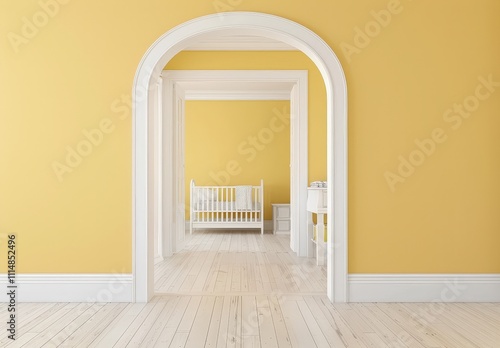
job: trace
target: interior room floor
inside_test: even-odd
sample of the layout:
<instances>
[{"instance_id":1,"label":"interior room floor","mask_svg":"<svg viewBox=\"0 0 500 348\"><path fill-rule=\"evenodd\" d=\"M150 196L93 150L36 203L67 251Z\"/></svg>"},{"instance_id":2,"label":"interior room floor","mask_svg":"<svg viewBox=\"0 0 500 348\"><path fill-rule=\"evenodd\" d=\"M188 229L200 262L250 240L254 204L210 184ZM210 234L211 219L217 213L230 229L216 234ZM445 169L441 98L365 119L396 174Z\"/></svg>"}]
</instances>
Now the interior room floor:
<instances>
[{"instance_id":1,"label":"interior room floor","mask_svg":"<svg viewBox=\"0 0 500 348\"><path fill-rule=\"evenodd\" d=\"M235 231L217 231L195 232L191 235L187 234L184 250L162 261L158 259L155 263L155 294L196 294L200 295L217 294L225 295L246 293L267 294L274 292L302 294L326 294L326 268L316 266L314 259L302 258L297 257L291 250L289 246L289 236L283 235L261 234L252 230L239 232Z\"/></svg>"},{"instance_id":2,"label":"interior room floor","mask_svg":"<svg viewBox=\"0 0 500 348\"><path fill-rule=\"evenodd\" d=\"M416 304L330 304L325 296L317 295L181 295L157 296L149 303L110 303L106 304L86 303L18 303L18 338L15 342L8 339L6 330L0 331L0 347L194 347L295 347L299 348L322 347L456 347L496 348L500 345L500 303L459 303L439 305L426 303ZM6 317L6 306L3 304L0 314Z\"/></svg>"},{"instance_id":3,"label":"interior room floor","mask_svg":"<svg viewBox=\"0 0 500 348\"><path fill-rule=\"evenodd\" d=\"M9 340L7 330L0 331L0 347L204 347L291 347L302 348L323 347L348 348L383 347L417 347L422 348L459 347L493 348L500 347L500 303L365 303L331 304L326 296L326 277L324 268L315 266L313 260L295 257L288 247L287 236L261 235L257 233L212 232L195 234L187 239L186 250L164 261L156 260L155 275L157 282L157 295L148 303L18 303L18 340ZM7 318L7 305L0 306L0 317Z\"/></svg>"}]
</instances>

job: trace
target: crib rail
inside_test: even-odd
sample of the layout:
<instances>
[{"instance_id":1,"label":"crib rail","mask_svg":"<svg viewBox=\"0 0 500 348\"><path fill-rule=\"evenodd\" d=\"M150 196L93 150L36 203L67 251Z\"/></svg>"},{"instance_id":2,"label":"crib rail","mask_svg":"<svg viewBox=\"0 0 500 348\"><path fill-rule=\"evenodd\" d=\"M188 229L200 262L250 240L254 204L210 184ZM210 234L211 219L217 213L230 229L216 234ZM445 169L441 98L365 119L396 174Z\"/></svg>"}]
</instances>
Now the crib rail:
<instances>
[{"instance_id":1,"label":"crib rail","mask_svg":"<svg viewBox=\"0 0 500 348\"><path fill-rule=\"evenodd\" d=\"M196 186L194 180L191 180L190 187L190 233L195 228L260 228L263 234L264 214L264 193L263 181L262 179L259 186L251 186L251 203L242 207L237 201L236 186Z\"/></svg>"}]
</instances>

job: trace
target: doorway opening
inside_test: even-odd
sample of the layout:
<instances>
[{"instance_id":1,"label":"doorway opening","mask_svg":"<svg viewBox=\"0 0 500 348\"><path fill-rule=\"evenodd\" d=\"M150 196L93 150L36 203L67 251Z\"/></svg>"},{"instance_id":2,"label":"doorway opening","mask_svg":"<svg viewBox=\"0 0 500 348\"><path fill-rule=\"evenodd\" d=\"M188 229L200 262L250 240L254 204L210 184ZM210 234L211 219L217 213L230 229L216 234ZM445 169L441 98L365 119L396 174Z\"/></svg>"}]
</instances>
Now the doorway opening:
<instances>
[{"instance_id":1,"label":"doorway opening","mask_svg":"<svg viewBox=\"0 0 500 348\"><path fill-rule=\"evenodd\" d=\"M155 229L158 252L155 258L155 294L199 292L203 289L208 293L220 292L226 285L235 292L276 290L326 293L326 282L322 269L309 262L298 261L296 255L306 256L307 235L296 233L307 228L305 210L308 169L308 70L171 70L166 67L161 76L159 95L163 100L155 117L157 160L155 187L162 187L162 172L173 171L172 187L165 190L168 197L162 197L162 191L155 191L156 222ZM190 188L187 184L194 178L197 184L215 186L253 184L264 178L264 222L267 232L266 236L260 236L250 231L212 229L191 235L184 224L190 213ZM289 232L275 236L268 234L273 231L272 206L278 203L286 203L294 213L286 212ZM170 221L163 221L163 204L173 205L175 214L165 215ZM163 136L173 140L173 151L163 152ZM291 267L277 255L288 255L287 262L293 260L302 264ZM303 273L308 274L316 285L311 288L303 278ZM185 272L171 270L174 263ZM228 163L237 167L224 171ZM260 53L260 58L271 57L265 53ZM300 273L295 269L284 273L294 267L301 268ZM304 56L296 64L303 65ZM320 72L314 71L316 82ZM278 55L292 57L285 52ZM275 274L267 274L272 268Z\"/></svg>"},{"instance_id":2,"label":"doorway opening","mask_svg":"<svg viewBox=\"0 0 500 348\"><path fill-rule=\"evenodd\" d=\"M327 247L327 294L330 300L336 302L348 301L347 276L347 98L345 77L339 61L329 46L316 34L299 24L283 18L261 13L231 12L197 18L174 28L158 39L148 51L139 65L133 88L133 266L135 302L147 302L153 295L153 287L154 203L154 126L153 121L155 100L153 91L163 68L170 59L186 47L204 38L221 36L222 34L259 36L280 41L293 46L305 53L317 66L323 76L327 93L327 148L328 214L332 220Z\"/></svg>"},{"instance_id":3,"label":"doorway opening","mask_svg":"<svg viewBox=\"0 0 500 348\"><path fill-rule=\"evenodd\" d=\"M291 214L290 221L290 248L299 256L307 256L307 236L297 232L307 230L306 202L307 196L308 174L308 70L165 70L161 76L156 94L160 101L155 111L155 187L162 188L155 191L155 228L159 241L159 256L165 257L182 250L185 232L186 211L190 211L186 201L189 196L189 188L184 189L192 177L185 178L185 102L192 100L208 100L213 101L230 100L239 101L286 100L290 105L288 115L284 115L283 110L272 110L274 121L286 117L290 134L289 161ZM251 160L255 158L262 147L258 147L250 158L248 148L243 149L244 144L239 145L243 145L237 152ZM165 204L174 206L175 214L161 214ZM168 174L169 182L164 183L164 174ZM270 220L269 208L264 219ZM172 147L173 151L162 151L166 147ZM254 178L256 184L262 177L258 176ZM212 181L216 175L211 173ZM213 184L225 185L219 182Z\"/></svg>"}]
</instances>

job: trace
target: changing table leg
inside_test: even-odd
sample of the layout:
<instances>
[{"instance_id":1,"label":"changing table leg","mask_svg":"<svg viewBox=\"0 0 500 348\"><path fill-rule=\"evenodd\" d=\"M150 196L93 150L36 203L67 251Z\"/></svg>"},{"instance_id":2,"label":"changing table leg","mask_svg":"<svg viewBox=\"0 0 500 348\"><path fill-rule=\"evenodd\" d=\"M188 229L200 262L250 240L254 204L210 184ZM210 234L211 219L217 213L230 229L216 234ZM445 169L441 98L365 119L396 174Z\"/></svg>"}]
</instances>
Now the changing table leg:
<instances>
[{"instance_id":1,"label":"changing table leg","mask_svg":"<svg viewBox=\"0 0 500 348\"><path fill-rule=\"evenodd\" d=\"M319 213L321 214L317 214L317 230L316 243L317 241L316 248L316 257L317 265L321 265L321 266L325 264L325 256L326 244L324 241L325 230L324 219L324 214Z\"/></svg>"}]
</instances>

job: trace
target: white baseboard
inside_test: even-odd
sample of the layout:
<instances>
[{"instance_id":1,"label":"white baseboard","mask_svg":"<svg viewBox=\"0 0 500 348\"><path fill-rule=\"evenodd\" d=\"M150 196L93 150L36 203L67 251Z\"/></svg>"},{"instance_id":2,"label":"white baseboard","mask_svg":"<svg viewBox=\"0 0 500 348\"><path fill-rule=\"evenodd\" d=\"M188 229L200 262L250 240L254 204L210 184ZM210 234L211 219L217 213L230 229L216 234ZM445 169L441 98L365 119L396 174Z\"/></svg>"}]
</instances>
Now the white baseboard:
<instances>
[{"instance_id":1,"label":"white baseboard","mask_svg":"<svg viewBox=\"0 0 500 348\"><path fill-rule=\"evenodd\" d=\"M349 274L349 302L500 302L500 274L353 274ZM16 279L16 302L133 302L133 279L131 274L17 274ZM0 302L8 302L7 274L0 274L0 286L4 289L0 296Z\"/></svg>"},{"instance_id":2,"label":"white baseboard","mask_svg":"<svg viewBox=\"0 0 500 348\"><path fill-rule=\"evenodd\" d=\"M500 302L500 274L349 274L349 302Z\"/></svg>"},{"instance_id":3,"label":"white baseboard","mask_svg":"<svg viewBox=\"0 0 500 348\"><path fill-rule=\"evenodd\" d=\"M19 302L133 302L133 278L132 274L17 274L15 279L16 291L16 301ZM7 295L8 290L7 274L0 274L0 285L2 289L0 296L0 302L8 302L10 298Z\"/></svg>"}]
</instances>

